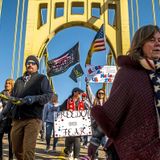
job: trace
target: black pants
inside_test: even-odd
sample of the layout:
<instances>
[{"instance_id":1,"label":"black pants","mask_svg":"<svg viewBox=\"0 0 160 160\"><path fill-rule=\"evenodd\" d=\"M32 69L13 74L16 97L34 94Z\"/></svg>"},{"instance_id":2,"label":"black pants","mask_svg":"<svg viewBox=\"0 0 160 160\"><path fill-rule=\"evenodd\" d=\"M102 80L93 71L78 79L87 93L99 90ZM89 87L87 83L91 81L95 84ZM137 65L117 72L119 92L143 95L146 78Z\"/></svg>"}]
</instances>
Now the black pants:
<instances>
[{"instance_id":1,"label":"black pants","mask_svg":"<svg viewBox=\"0 0 160 160\"><path fill-rule=\"evenodd\" d=\"M74 158L79 158L80 148L80 137L66 137L65 142L65 150L70 153L73 151Z\"/></svg>"},{"instance_id":2,"label":"black pants","mask_svg":"<svg viewBox=\"0 0 160 160\"><path fill-rule=\"evenodd\" d=\"M9 159L12 159L13 158L12 147L10 136L10 132L9 131L8 136L9 150ZM3 156L3 141L2 143L3 139L4 132L2 133L0 133L0 156L1 160Z\"/></svg>"},{"instance_id":3,"label":"black pants","mask_svg":"<svg viewBox=\"0 0 160 160\"><path fill-rule=\"evenodd\" d=\"M108 159L106 160L120 160L117 153L115 148L113 144L112 144L107 148L106 152L108 156Z\"/></svg>"}]
</instances>

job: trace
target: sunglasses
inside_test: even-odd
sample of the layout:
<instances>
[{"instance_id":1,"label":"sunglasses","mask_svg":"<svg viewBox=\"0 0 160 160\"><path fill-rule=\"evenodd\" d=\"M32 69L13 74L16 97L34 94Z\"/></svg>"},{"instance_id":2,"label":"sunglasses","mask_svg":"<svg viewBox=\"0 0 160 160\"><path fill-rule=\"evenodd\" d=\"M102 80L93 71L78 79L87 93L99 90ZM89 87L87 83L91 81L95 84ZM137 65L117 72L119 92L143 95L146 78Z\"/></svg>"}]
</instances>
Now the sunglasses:
<instances>
[{"instance_id":1,"label":"sunglasses","mask_svg":"<svg viewBox=\"0 0 160 160\"><path fill-rule=\"evenodd\" d=\"M29 61L25 64L28 65L36 65L36 62L32 61Z\"/></svg>"},{"instance_id":2,"label":"sunglasses","mask_svg":"<svg viewBox=\"0 0 160 160\"><path fill-rule=\"evenodd\" d=\"M97 93L100 95L104 95L104 93L102 92Z\"/></svg>"}]
</instances>

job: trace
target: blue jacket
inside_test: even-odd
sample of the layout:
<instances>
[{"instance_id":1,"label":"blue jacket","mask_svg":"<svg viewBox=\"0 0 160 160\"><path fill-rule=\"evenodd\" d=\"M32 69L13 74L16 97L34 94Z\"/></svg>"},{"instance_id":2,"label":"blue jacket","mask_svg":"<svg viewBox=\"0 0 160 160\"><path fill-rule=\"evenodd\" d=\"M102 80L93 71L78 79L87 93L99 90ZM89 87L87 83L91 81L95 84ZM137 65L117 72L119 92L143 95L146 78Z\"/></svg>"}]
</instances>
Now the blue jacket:
<instances>
[{"instance_id":1,"label":"blue jacket","mask_svg":"<svg viewBox=\"0 0 160 160\"><path fill-rule=\"evenodd\" d=\"M49 102L44 106L43 117L43 121L46 122L54 123L54 113L55 111L59 111L59 109L58 105L53 105L53 104Z\"/></svg>"}]
</instances>

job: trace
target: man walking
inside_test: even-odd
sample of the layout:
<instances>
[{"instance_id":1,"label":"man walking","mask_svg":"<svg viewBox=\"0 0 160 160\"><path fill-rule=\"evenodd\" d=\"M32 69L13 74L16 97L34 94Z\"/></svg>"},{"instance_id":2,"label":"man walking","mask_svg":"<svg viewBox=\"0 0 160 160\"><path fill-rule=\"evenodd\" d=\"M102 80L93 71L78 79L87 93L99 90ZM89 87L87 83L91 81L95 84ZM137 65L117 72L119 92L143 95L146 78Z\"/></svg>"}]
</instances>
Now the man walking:
<instances>
[{"instance_id":1,"label":"man walking","mask_svg":"<svg viewBox=\"0 0 160 160\"><path fill-rule=\"evenodd\" d=\"M23 76L17 79L14 86L12 96L19 98L23 98L22 99L23 104L14 106L12 110L12 115L13 121L11 135L12 145L13 151L15 155L18 160L34 160L35 158L35 152L36 140L41 127L42 122L41 120L42 118L43 106L50 100L53 93L50 86L49 82L46 76L38 73L39 63L38 58L33 55L29 55L31 56L28 56L25 63L26 71Z\"/></svg>"}]
</instances>

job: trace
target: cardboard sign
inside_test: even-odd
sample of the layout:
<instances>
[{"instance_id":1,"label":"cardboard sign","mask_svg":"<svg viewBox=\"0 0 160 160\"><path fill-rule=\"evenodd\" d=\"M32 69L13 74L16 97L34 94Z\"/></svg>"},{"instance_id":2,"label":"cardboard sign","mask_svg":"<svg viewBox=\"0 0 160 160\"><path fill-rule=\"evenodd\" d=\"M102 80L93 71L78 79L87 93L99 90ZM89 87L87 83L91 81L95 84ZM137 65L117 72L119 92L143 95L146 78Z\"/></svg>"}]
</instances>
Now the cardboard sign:
<instances>
[{"instance_id":1,"label":"cardboard sign","mask_svg":"<svg viewBox=\"0 0 160 160\"><path fill-rule=\"evenodd\" d=\"M116 66L99 66L87 65L87 78L90 83L113 83L113 81L115 77L117 71Z\"/></svg>"},{"instance_id":2,"label":"cardboard sign","mask_svg":"<svg viewBox=\"0 0 160 160\"><path fill-rule=\"evenodd\" d=\"M90 112L89 110L85 110L83 111L71 111L55 112L54 115L54 136L57 137L64 137L77 136L92 135L91 126L91 121Z\"/></svg>"}]
</instances>

